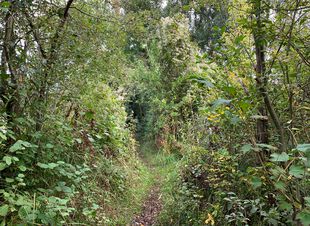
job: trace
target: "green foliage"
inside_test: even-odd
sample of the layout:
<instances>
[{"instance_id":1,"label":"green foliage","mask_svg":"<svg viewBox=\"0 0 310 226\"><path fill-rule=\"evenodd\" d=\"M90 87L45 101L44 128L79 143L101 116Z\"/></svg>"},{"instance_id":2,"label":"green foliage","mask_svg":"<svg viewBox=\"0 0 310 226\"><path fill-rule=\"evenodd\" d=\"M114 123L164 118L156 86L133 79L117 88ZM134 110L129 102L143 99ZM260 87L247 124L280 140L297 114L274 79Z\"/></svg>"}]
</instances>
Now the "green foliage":
<instances>
[{"instance_id":1,"label":"green foliage","mask_svg":"<svg viewBox=\"0 0 310 226\"><path fill-rule=\"evenodd\" d=\"M113 22L104 20L113 14L105 3L93 2L89 5L79 2L74 3L74 7L58 2L54 5L43 2L39 4L33 1L23 3L16 1L10 5L1 2L1 26L6 27L10 11L14 11L14 37L9 41L24 40L22 44L16 41L15 50L9 53L13 56L17 52L12 61L1 62L1 73L7 70L10 76L1 76L0 155L0 192L1 220L2 224L15 225L41 224L46 225L87 224L110 224L118 220L117 211L111 211L112 204L123 200L127 197L132 197L132 187L131 180L134 174L139 177L141 164L137 159L131 128L126 124L127 116L123 101L125 94L121 86L125 83L123 76L127 61L124 49L126 45L125 32ZM13 85L16 74L8 69L13 64L18 73L22 72L17 84ZM1 31L1 45L5 40L6 34ZM68 6L69 16L65 19L64 10ZM131 216L119 212L127 221ZM14 102L14 108L6 107Z\"/></svg>"},{"instance_id":2,"label":"green foliage","mask_svg":"<svg viewBox=\"0 0 310 226\"><path fill-rule=\"evenodd\" d=\"M219 2L211 0L206 1L204 0L193 1L189 0L183 0L177 1L167 0L167 5L164 10L164 15L173 15L177 13L181 12L187 16L190 20L191 32L192 37L202 50L207 51L211 54L213 54L213 51L219 48L219 40L222 34L226 29L225 25L226 25L228 19L228 2L226 1Z\"/></svg>"},{"instance_id":3,"label":"green foliage","mask_svg":"<svg viewBox=\"0 0 310 226\"><path fill-rule=\"evenodd\" d=\"M171 191L173 202L166 200L166 205L161 217L162 223L167 223L173 219L175 224L183 224L202 225L208 218L208 213L217 225L236 224L244 224L264 222L273 225L295 225L300 219L303 224L307 225L307 219L309 211L308 199L307 195L309 190L309 174L304 165L308 160L303 157L293 157L287 160L288 167L283 166L276 158L273 163L267 163L269 171L262 167L249 167L246 172L240 170L240 159L232 156L224 150L220 150L213 152L203 150L191 147L179 163L180 165L178 176L174 176L173 180L169 182L173 184ZM293 149L290 154L297 153Z\"/></svg>"},{"instance_id":4,"label":"green foliage","mask_svg":"<svg viewBox=\"0 0 310 226\"><path fill-rule=\"evenodd\" d=\"M309 187L310 148L307 121L309 117L309 84L307 39L309 31L308 1L224 1L184 0L163 2L150 0L90 1L20 1L1 1L0 6L0 148L0 209L1 225L59 225L76 224L99 225L126 225L139 210L146 192L157 179L162 182L164 206L158 224L169 225L309 225L310 208ZM143 139L155 143L158 153L150 153L155 147L140 147L146 162L153 165L158 178L140 161L136 152L137 142Z\"/></svg>"}]
</instances>

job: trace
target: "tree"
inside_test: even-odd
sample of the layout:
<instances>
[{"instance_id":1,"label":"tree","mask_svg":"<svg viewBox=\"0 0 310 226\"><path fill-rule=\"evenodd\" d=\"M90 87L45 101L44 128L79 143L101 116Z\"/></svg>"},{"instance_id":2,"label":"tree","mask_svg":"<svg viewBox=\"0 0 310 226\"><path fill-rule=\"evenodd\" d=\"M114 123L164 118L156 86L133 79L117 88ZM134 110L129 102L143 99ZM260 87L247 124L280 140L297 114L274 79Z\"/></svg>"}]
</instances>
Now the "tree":
<instances>
[{"instance_id":1,"label":"tree","mask_svg":"<svg viewBox=\"0 0 310 226\"><path fill-rule=\"evenodd\" d=\"M223 33L227 28L226 23L228 19L228 2L206 1L207 0L193 1L183 0L181 1L168 1L167 6L164 10L164 15L173 15L176 13L181 12L187 16L189 20L189 23L192 36L193 39L203 51L207 51L211 56L215 50L219 47L220 43L220 39Z\"/></svg>"}]
</instances>

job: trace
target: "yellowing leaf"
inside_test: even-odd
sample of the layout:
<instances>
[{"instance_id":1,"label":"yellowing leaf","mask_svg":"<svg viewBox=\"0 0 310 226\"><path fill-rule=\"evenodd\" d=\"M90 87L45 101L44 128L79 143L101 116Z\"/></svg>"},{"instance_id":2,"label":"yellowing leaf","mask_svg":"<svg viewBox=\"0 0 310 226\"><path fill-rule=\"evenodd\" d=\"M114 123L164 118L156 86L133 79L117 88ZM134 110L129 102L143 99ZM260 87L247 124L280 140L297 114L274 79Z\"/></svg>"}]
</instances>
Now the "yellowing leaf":
<instances>
[{"instance_id":1,"label":"yellowing leaf","mask_svg":"<svg viewBox=\"0 0 310 226\"><path fill-rule=\"evenodd\" d=\"M208 212L208 217L205 221L205 224L209 224L210 223L212 225L216 224L215 223L213 216L209 213Z\"/></svg>"}]
</instances>

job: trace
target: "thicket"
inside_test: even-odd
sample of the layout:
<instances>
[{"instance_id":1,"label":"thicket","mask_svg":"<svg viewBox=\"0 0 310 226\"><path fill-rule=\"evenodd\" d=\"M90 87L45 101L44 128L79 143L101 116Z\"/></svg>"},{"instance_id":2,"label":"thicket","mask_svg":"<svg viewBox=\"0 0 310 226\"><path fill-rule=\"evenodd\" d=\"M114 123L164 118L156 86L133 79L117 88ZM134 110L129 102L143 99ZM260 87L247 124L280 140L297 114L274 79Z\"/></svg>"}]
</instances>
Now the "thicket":
<instances>
[{"instance_id":1,"label":"thicket","mask_svg":"<svg viewBox=\"0 0 310 226\"><path fill-rule=\"evenodd\" d=\"M16 0L0 2L0 51L1 55L0 106L0 208L1 224L16 225L39 224L62 225L79 223L89 225L126 225L138 209L145 190L149 185L147 170L136 155L137 140L156 144L164 177L162 188L164 206L157 224L164 225L310 225L309 168L310 155L309 132L309 8L307 1L296 0L284 1L241 0L216 2L211 0L158 2L145 0L119 1L26 1Z\"/></svg>"},{"instance_id":2,"label":"thicket","mask_svg":"<svg viewBox=\"0 0 310 226\"><path fill-rule=\"evenodd\" d=\"M139 68L134 70L138 81L136 88L146 116L144 120L145 136L153 140L162 151L179 159L174 164L178 166L168 176L164 185L165 203L160 223L164 225L310 225L309 194L309 65L307 59L307 35L309 31L306 27L308 4L300 1L276 2L254 1L230 2L226 11L215 3L211 6L205 3L189 2L184 1L177 4L169 1L166 11L170 11L169 17L159 19L159 27L150 40L146 50L148 62ZM212 29L217 36L205 37L206 44L202 51L197 33L204 22L211 27L212 16L207 22L202 20L206 10L211 10L225 21L219 24L214 22Z\"/></svg>"},{"instance_id":3,"label":"thicket","mask_svg":"<svg viewBox=\"0 0 310 226\"><path fill-rule=\"evenodd\" d=\"M117 17L104 2L91 1L87 2L76 1L67 1L65 5L60 1L0 1L1 72L0 163L0 225L62 225L76 223L82 223L86 225L113 225L124 221L128 222L140 204L141 195L133 185L146 172L136 156L136 142L133 136L134 125L128 124L125 103L124 77L127 66L127 57L124 52L126 46L125 33ZM120 203L132 203L131 209Z\"/></svg>"}]
</instances>

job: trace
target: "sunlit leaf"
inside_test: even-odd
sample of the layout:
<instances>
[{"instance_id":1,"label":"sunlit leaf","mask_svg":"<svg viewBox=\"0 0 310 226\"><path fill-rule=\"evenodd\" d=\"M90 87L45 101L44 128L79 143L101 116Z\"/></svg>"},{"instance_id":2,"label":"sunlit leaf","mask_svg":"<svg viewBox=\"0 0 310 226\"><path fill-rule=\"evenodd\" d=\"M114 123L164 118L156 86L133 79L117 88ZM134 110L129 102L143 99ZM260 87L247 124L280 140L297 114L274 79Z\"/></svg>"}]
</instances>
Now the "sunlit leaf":
<instances>
[{"instance_id":1,"label":"sunlit leaf","mask_svg":"<svg viewBox=\"0 0 310 226\"><path fill-rule=\"evenodd\" d=\"M5 156L4 155L3 160L8 166L12 164L12 157L10 156Z\"/></svg>"},{"instance_id":2,"label":"sunlit leaf","mask_svg":"<svg viewBox=\"0 0 310 226\"><path fill-rule=\"evenodd\" d=\"M19 150L25 150L26 148L37 147L37 146L25 141L19 140L13 144L10 148L10 150L9 148L10 152L15 152Z\"/></svg>"},{"instance_id":3,"label":"sunlit leaf","mask_svg":"<svg viewBox=\"0 0 310 226\"><path fill-rule=\"evenodd\" d=\"M36 164L41 168L46 169L53 169L58 166L60 165L56 163L47 163L49 164L41 163Z\"/></svg>"},{"instance_id":4,"label":"sunlit leaf","mask_svg":"<svg viewBox=\"0 0 310 226\"><path fill-rule=\"evenodd\" d=\"M305 153L310 152L310 144L301 144L297 145L296 149L299 151L304 152Z\"/></svg>"},{"instance_id":5,"label":"sunlit leaf","mask_svg":"<svg viewBox=\"0 0 310 226\"><path fill-rule=\"evenodd\" d=\"M9 8L11 5L12 4L8 1L4 1L0 3L0 7L3 8Z\"/></svg>"},{"instance_id":6,"label":"sunlit leaf","mask_svg":"<svg viewBox=\"0 0 310 226\"><path fill-rule=\"evenodd\" d=\"M19 168L19 169L24 172L25 171L28 169L23 165L21 165L17 167Z\"/></svg>"},{"instance_id":7,"label":"sunlit leaf","mask_svg":"<svg viewBox=\"0 0 310 226\"><path fill-rule=\"evenodd\" d=\"M6 163L0 162L0 171L4 170L7 166L7 164Z\"/></svg>"},{"instance_id":8,"label":"sunlit leaf","mask_svg":"<svg viewBox=\"0 0 310 226\"><path fill-rule=\"evenodd\" d=\"M55 146L53 144L47 143L46 146L47 149L51 149Z\"/></svg>"},{"instance_id":9,"label":"sunlit leaf","mask_svg":"<svg viewBox=\"0 0 310 226\"><path fill-rule=\"evenodd\" d=\"M247 36L243 35L240 35L235 38L235 42L236 44L240 44L240 42Z\"/></svg>"}]
</instances>

